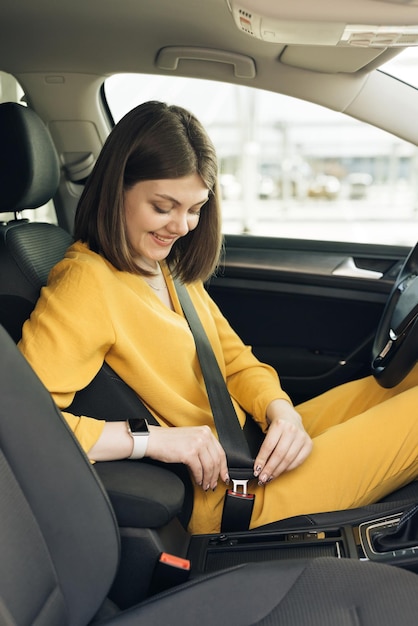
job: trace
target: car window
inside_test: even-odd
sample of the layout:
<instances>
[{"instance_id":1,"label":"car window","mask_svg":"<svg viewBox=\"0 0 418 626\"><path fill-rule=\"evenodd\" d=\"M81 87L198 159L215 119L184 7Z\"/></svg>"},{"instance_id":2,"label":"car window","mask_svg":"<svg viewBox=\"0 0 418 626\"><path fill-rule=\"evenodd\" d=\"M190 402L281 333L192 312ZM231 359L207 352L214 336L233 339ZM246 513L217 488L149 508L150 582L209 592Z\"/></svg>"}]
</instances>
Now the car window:
<instances>
[{"instance_id":1,"label":"car window","mask_svg":"<svg viewBox=\"0 0 418 626\"><path fill-rule=\"evenodd\" d=\"M26 106L24 91L21 86L15 78L15 77L5 72L0 71L0 103L9 102L15 102L20 104ZM49 203L38 208L35 211L31 210L27 212L23 211L22 212L23 217L29 217L30 221L41 222L57 223L56 213L52 199ZM0 217L1 222L7 222L15 218L14 212L2 213Z\"/></svg>"},{"instance_id":2,"label":"car window","mask_svg":"<svg viewBox=\"0 0 418 626\"><path fill-rule=\"evenodd\" d=\"M15 77L5 72L0 71L0 102L22 102L24 98L24 94L23 90L18 82Z\"/></svg>"},{"instance_id":3,"label":"car window","mask_svg":"<svg viewBox=\"0 0 418 626\"><path fill-rule=\"evenodd\" d=\"M105 81L105 95L115 123L129 110L141 102L153 99L178 104L192 111L204 124L217 149L220 167L220 180L223 198L223 221L225 233L247 233L292 238L411 245L416 241L418 174L418 152L415 146L390 134L323 107L278 94L239 86L186 78L138 75L114 75Z\"/></svg>"},{"instance_id":4,"label":"car window","mask_svg":"<svg viewBox=\"0 0 418 626\"><path fill-rule=\"evenodd\" d=\"M381 70L413 86L418 88L418 47L410 47L412 48L407 48L388 62L380 67Z\"/></svg>"}]
</instances>

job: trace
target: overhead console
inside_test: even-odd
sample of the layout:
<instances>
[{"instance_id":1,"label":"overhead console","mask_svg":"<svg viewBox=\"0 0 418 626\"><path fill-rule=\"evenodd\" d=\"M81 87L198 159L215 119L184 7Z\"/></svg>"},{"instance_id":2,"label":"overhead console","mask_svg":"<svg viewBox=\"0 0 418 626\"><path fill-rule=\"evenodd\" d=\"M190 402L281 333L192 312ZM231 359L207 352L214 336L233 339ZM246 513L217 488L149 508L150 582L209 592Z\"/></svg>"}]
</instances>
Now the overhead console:
<instances>
[{"instance_id":1,"label":"overhead console","mask_svg":"<svg viewBox=\"0 0 418 626\"><path fill-rule=\"evenodd\" d=\"M417 0L399 0L385 3L379 2L382 7L378 10L376 4L378 0L363 1L356 10L355 2L350 3L350 15L358 15L359 20L355 22L344 19L345 13L342 2L334 2L326 7L327 11L326 15L321 15L320 7L316 6L311 20L307 21L298 19L297 2L293 6L293 11L279 3L268 2L261 0L226 0L237 27L243 33L270 43L327 46L343 46L369 48L407 47L418 44L418 23ZM390 4L397 5L394 9ZM307 14L305 9L302 13Z\"/></svg>"},{"instance_id":2,"label":"overhead console","mask_svg":"<svg viewBox=\"0 0 418 626\"><path fill-rule=\"evenodd\" d=\"M345 73L352 74L366 68L374 69L389 60L406 47L418 45L418 0L351 0L347 14L347 0L335 0L331 3L326 3L326 9L306 0L290 3L272 2L268 0L226 0L230 12L237 28L244 34L282 48L278 55L281 64L323 73ZM330 55L330 47L334 49ZM304 19L299 18L302 13Z\"/></svg>"}]
</instances>

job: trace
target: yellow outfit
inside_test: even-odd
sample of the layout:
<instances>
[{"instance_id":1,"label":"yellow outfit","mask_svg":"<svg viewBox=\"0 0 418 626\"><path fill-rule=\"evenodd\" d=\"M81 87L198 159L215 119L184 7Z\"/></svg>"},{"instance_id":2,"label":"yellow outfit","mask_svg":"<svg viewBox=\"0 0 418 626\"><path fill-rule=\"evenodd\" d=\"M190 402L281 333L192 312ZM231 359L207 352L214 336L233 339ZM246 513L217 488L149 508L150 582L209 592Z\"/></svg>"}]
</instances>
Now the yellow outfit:
<instances>
[{"instance_id":1,"label":"yellow outfit","mask_svg":"<svg viewBox=\"0 0 418 626\"><path fill-rule=\"evenodd\" d=\"M83 244L78 242L69 248L65 257L52 271L31 318L25 323L20 348L52 395L84 449L88 451L100 436L104 422L85 416L75 416L65 412L76 392L86 386L99 370L104 360L134 389L151 410L162 426L184 426L209 425L215 433L213 420L193 340L167 269L163 267L174 308L173 312L165 306L142 277L118 270ZM371 377L342 386L297 407L307 431L314 439L314 450L302 466L281 476L264 487L259 487L255 480L251 486L256 498L252 521L253 527L296 514L358 506L372 501L415 478L418 472L417 461L418 426L415 408L418 404L418 372L414 372L394 390L383 390ZM242 424L247 410L265 428L265 412L269 403L276 398L288 399L273 368L259 362L234 332L200 282L194 283L188 290L211 343ZM190 530L195 533L219 531L225 489L220 484L214 492L196 487Z\"/></svg>"}]
</instances>

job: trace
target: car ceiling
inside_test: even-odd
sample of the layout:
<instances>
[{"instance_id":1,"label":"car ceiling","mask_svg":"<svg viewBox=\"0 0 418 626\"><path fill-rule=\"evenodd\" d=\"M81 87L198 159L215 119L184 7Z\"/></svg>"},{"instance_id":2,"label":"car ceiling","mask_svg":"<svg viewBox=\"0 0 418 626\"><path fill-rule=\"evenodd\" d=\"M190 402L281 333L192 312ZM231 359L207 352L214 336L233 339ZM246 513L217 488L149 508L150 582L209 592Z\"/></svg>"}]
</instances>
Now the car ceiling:
<instances>
[{"instance_id":1,"label":"car ceiling","mask_svg":"<svg viewBox=\"0 0 418 626\"><path fill-rule=\"evenodd\" d=\"M281 24L287 34L291 31L302 33L297 42L299 62L310 67L313 47L300 46L299 42L312 41L321 45L325 29L333 23L344 24L412 25L418 23L418 3L413 0L386 2L375 0L318 0L314 3L310 0L201 0L104 0L72 0L71 4L52 0L10 0L2 9L0 25L0 51L3 65L13 72L40 71L67 71L99 73L125 71L155 71L155 60L158 50L169 45L193 46L226 49L240 54L278 60L287 41L274 43L262 42L238 30L229 7L242 9L243 14L262 15ZM344 51L359 59L363 52L366 60L376 52L357 48ZM325 60L326 54L320 52L325 68L329 67ZM358 59L353 65L361 65Z\"/></svg>"},{"instance_id":2,"label":"car ceiling","mask_svg":"<svg viewBox=\"0 0 418 626\"><path fill-rule=\"evenodd\" d=\"M33 96L47 82L65 75L67 84L71 85L70 76L103 76L120 72L155 73L198 77L239 83L259 88L271 89L319 103L367 121L368 115L362 104L362 97L368 100L383 87L381 77L371 80L368 72L398 53L398 48L352 46L326 41L329 32L353 23L380 26L413 26L418 24L418 0L315 0L193 0L72 0L71 4L52 0L8 0L3 0L0 24L0 68L15 75ZM282 30L272 43L241 31L234 20L232 9L242 16L257 21L258 16ZM392 103L387 103L384 111L377 95L374 113L384 126L396 134L410 138L410 127L402 128L403 120L384 120ZM402 106L417 106L406 102L403 98ZM244 73L237 69L236 59Z\"/></svg>"}]
</instances>

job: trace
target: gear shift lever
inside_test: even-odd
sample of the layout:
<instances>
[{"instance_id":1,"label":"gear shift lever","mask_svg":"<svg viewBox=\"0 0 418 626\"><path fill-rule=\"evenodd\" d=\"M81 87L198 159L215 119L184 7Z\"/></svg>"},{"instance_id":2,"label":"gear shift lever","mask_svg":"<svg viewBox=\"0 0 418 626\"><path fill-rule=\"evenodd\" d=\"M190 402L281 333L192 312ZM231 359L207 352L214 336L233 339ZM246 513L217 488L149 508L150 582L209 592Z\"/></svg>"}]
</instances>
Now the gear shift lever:
<instances>
[{"instance_id":1,"label":"gear shift lever","mask_svg":"<svg viewBox=\"0 0 418 626\"><path fill-rule=\"evenodd\" d=\"M373 537L373 544L375 549L379 552L390 552L401 549L418 546L418 504L404 512L396 526L377 533Z\"/></svg>"}]
</instances>

